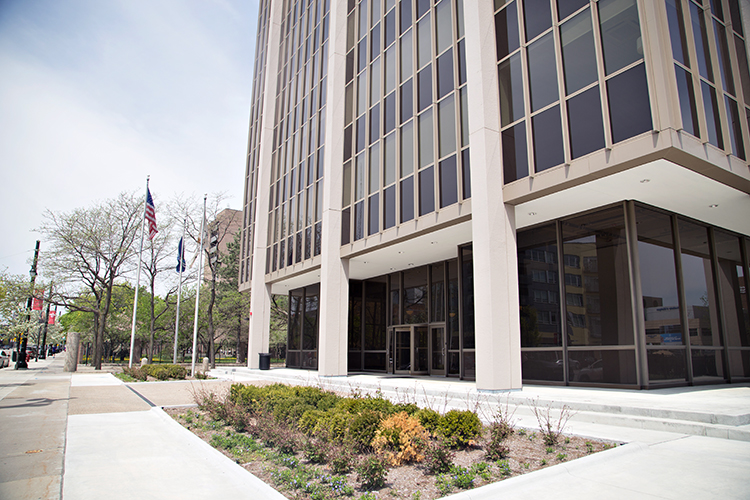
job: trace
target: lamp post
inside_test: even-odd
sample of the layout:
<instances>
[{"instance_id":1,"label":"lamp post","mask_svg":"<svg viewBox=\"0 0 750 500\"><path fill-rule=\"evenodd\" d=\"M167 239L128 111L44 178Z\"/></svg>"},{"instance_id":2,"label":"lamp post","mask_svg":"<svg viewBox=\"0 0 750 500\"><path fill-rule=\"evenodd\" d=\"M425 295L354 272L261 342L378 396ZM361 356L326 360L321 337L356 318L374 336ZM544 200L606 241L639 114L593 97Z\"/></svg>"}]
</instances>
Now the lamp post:
<instances>
[{"instance_id":1,"label":"lamp post","mask_svg":"<svg viewBox=\"0 0 750 500\"><path fill-rule=\"evenodd\" d=\"M40 241L37 239L32 266L30 270L31 284L31 292L27 302L27 324L30 322L35 283L37 275L37 265L40 246ZM21 338L18 343L15 369L27 369L28 365L26 361L26 350L29 333L28 331L24 334L20 334Z\"/></svg>"}]
</instances>

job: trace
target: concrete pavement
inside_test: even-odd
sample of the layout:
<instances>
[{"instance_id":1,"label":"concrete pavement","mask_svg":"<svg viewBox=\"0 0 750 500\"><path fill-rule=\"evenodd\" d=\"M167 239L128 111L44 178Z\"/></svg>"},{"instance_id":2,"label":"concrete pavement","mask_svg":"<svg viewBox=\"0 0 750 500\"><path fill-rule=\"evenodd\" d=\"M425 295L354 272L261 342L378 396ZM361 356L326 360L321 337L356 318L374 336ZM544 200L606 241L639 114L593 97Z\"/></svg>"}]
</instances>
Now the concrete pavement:
<instances>
[{"instance_id":1,"label":"concrete pavement","mask_svg":"<svg viewBox=\"0 0 750 500\"><path fill-rule=\"evenodd\" d=\"M476 392L472 383L444 379L371 375L325 378L311 372L281 369L261 371L242 368L218 369L210 373L225 380L124 384L109 373L94 372L69 374L62 372L62 359L31 362L29 371L0 370L0 499L177 498L225 499L230 498L284 498L279 494L172 420L160 407L192 404L195 390L226 390L232 381L277 382L313 385L339 391L379 392L397 401L414 400L442 411L453 408L475 408L486 419L503 407L515 409L516 425L533 429L538 426L530 406L551 407L553 416L564 406L575 412L567 426L567 433L622 443L614 449L455 495L455 499L534 498L552 495L564 499L597 498L695 498L750 499L750 388L749 384L639 391L528 386L518 392L490 394Z\"/></svg>"}]
</instances>

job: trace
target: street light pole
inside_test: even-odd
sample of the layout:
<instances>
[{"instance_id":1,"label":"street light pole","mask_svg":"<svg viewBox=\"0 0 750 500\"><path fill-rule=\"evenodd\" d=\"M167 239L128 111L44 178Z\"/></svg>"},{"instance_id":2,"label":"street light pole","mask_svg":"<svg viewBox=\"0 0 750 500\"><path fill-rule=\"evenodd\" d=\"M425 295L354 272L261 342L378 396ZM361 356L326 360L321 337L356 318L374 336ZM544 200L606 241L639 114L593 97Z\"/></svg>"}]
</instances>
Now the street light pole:
<instances>
[{"instance_id":1,"label":"street light pole","mask_svg":"<svg viewBox=\"0 0 750 500\"><path fill-rule=\"evenodd\" d=\"M40 248L40 241L37 239L32 267L30 271L31 283L31 293L27 302L27 326L31 319L31 314L35 283L37 275L37 268L38 256ZM29 333L27 328L26 334L20 334L22 337L18 343L15 369L27 369L28 365L26 361L26 350Z\"/></svg>"}]
</instances>

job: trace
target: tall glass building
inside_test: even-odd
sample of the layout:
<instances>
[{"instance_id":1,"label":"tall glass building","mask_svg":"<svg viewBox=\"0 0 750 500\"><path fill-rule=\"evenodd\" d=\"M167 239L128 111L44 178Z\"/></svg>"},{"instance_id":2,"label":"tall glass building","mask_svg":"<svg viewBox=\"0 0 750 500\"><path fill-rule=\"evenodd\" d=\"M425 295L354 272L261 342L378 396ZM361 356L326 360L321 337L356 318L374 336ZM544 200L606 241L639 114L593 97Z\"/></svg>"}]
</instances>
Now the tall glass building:
<instances>
[{"instance_id":1,"label":"tall glass building","mask_svg":"<svg viewBox=\"0 0 750 500\"><path fill-rule=\"evenodd\" d=\"M252 293L249 351L250 368L258 366L258 353L267 351L272 293L289 296L287 367L316 370L324 377L373 372L467 378L483 391L519 388L523 382L641 388L750 380L750 318L746 280L750 255L750 74L746 36L750 36L750 4L736 0L261 0L246 172L240 289Z\"/></svg>"}]
</instances>

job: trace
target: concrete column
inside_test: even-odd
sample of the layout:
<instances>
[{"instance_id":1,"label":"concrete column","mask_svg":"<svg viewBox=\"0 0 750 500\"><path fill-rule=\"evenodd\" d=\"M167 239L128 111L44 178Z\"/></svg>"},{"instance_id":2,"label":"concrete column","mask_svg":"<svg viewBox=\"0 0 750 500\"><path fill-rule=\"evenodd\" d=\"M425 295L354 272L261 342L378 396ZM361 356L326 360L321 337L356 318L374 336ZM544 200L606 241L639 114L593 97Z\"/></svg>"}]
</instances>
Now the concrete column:
<instances>
[{"instance_id":1,"label":"concrete column","mask_svg":"<svg viewBox=\"0 0 750 500\"><path fill-rule=\"evenodd\" d=\"M324 167L321 266L320 314L318 354L318 371L321 376L342 376L347 374L348 324L348 281L349 269L348 260L340 257L341 221L341 195L343 188L342 166L343 162L343 128L344 124L347 0L336 0L331 3L330 12L331 25L329 45L328 64L326 124L326 152Z\"/></svg>"},{"instance_id":2,"label":"concrete column","mask_svg":"<svg viewBox=\"0 0 750 500\"><path fill-rule=\"evenodd\" d=\"M520 328L515 225L515 208L503 202L503 187L498 84L496 57L493 3L482 1L464 2L466 30L471 172L476 360L476 385L478 390L507 390L521 388Z\"/></svg>"},{"instance_id":3,"label":"concrete column","mask_svg":"<svg viewBox=\"0 0 750 500\"><path fill-rule=\"evenodd\" d=\"M77 371L78 356L80 341L80 333L76 332L71 332L67 334L66 350L63 372L73 372Z\"/></svg>"},{"instance_id":4,"label":"concrete column","mask_svg":"<svg viewBox=\"0 0 750 500\"><path fill-rule=\"evenodd\" d=\"M268 213L272 158L274 116L277 76L277 67L280 44L283 1L273 1L270 14L264 77L264 93L261 130L261 142L259 152L259 161L255 216L255 234L253 240L252 276L251 291L251 314L249 322L248 367L257 369L259 365L259 353L268 351L270 327L271 287L265 281L266 253L268 230Z\"/></svg>"}]
</instances>

